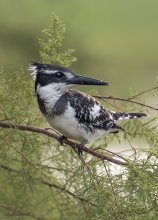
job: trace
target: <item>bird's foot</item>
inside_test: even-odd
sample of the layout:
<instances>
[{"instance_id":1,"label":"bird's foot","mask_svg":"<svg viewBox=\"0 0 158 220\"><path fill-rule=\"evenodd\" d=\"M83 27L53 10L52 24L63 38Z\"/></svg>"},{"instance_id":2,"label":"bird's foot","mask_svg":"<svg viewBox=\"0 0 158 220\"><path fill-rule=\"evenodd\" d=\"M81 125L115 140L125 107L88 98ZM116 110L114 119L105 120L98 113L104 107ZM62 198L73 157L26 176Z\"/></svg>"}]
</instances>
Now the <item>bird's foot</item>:
<instances>
[{"instance_id":1,"label":"bird's foot","mask_svg":"<svg viewBox=\"0 0 158 220\"><path fill-rule=\"evenodd\" d=\"M84 145L82 144L78 144L77 147L78 154L79 156L83 156L83 149Z\"/></svg>"},{"instance_id":2,"label":"bird's foot","mask_svg":"<svg viewBox=\"0 0 158 220\"><path fill-rule=\"evenodd\" d=\"M64 140L68 139L63 135L61 135L58 140L61 145L63 145Z\"/></svg>"}]
</instances>

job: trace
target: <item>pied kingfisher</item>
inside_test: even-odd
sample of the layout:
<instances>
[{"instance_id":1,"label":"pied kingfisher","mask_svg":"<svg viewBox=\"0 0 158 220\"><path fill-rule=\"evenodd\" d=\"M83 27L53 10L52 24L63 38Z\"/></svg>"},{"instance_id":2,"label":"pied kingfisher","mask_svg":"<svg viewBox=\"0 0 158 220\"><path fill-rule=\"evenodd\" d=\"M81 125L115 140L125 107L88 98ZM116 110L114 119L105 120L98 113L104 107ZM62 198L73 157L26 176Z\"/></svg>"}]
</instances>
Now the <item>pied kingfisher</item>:
<instances>
[{"instance_id":1,"label":"pied kingfisher","mask_svg":"<svg viewBox=\"0 0 158 220\"><path fill-rule=\"evenodd\" d=\"M148 116L144 113L132 113L116 112L105 109L102 105L91 96L76 90L69 89L76 84L81 85L108 85L108 83L98 80L79 75L67 68L56 65L48 64L44 64L37 62L32 62L28 68L33 71L32 75L34 76L35 82L35 94L36 92L39 107L43 115L52 127L62 133L60 141L61 145L64 139L68 138L79 141L78 148L78 153L82 155L82 151L85 144L94 142L95 140L108 133L116 133L120 130L124 130L123 128L115 123L119 120L138 118L144 117Z\"/></svg>"}]
</instances>

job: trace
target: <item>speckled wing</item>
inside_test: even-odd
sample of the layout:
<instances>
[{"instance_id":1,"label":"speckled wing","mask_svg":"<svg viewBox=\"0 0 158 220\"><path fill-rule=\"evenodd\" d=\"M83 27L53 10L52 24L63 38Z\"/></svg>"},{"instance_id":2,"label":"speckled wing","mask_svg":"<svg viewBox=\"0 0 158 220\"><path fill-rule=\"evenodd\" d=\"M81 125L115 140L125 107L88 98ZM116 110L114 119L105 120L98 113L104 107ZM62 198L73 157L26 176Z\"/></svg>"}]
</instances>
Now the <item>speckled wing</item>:
<instances>
[{"instance_id":1,"label":"speckled wing","mask_svg":"<svg viewBox=\"0 0 158 220\"><path fill-rule=\"evenodd\" d=\"M99 129L110 130L117 129L121 129L121 127L115 124L112 116L110 112L107 110L98 102L92 97L86 94L79 92L75 90L69 90L68 93L68 100L70 104L71 107L75 109L76 115L75 117L79 120L80 123L85 124L89 127L90 130Z\"/></svg>"}]
</instances>

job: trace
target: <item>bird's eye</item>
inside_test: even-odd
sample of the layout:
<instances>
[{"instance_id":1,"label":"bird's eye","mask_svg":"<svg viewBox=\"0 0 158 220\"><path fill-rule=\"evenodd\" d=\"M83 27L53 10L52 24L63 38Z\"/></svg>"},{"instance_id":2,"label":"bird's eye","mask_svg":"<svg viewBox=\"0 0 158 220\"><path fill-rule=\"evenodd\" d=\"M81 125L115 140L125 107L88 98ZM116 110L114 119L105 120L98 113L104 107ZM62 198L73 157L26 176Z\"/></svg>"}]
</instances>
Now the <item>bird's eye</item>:
<instances>
[{"instance_id":1,"label":"bird's eye","mask_svg":"<svg viewBox=\"0 0 158 220\"><path fill-rule=\"evenodd\" d=\"M55 75L56 78L61 78L63 75L63 73L61 72L56 72Z\"/></svg>"}]
</instances>

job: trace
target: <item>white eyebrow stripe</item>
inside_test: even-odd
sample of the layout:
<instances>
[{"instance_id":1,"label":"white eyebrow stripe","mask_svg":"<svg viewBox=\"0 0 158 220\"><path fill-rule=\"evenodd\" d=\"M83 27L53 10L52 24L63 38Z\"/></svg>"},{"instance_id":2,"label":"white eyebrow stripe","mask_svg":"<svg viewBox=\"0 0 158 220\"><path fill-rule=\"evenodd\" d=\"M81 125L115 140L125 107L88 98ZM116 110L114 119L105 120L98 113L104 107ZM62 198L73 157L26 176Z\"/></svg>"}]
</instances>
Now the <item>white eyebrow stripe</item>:
<instances>
[{"instance_id":1,"label":"white eyebrow stripe","mask_svg":"<svg viewBox=\"0 0 158 220\"><path fill-rule=\"evenodd\" d=\"M65 76L69 79L73 78L74 76L75 75L71 72L68 72L60 70L61 69L57 70L59 69L53 69L55 70L51 69L41 68L40 71L44 74L54 74L58 72L64 72L62 73L66 75ZM33 72L29 75L32 75L34 80L35 80L38 72L38 67L35 65L31 64L30 66L29 64L28 70L30 70Z\"/></svg>"},{"instance_id":2,"label":"white eyebrow stripe","mask_svg":"<svg viewBox=\"0 0 158 220\"><path fill-rule=\"evenodd\" d=\"M52 74L60 71L57 70L50 70L46 69L48 70L44 69L43 68L43 72L47 74Z\"/></svg>"}]
</instances>

